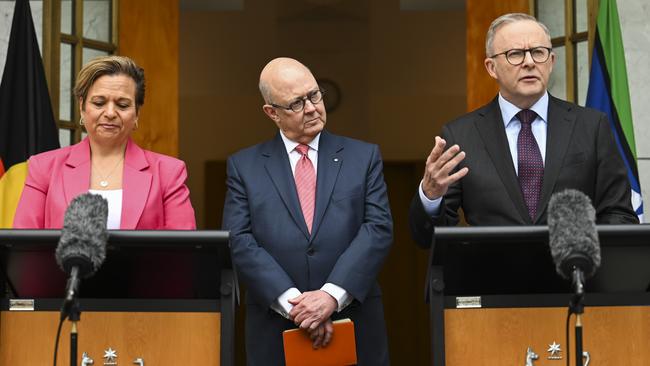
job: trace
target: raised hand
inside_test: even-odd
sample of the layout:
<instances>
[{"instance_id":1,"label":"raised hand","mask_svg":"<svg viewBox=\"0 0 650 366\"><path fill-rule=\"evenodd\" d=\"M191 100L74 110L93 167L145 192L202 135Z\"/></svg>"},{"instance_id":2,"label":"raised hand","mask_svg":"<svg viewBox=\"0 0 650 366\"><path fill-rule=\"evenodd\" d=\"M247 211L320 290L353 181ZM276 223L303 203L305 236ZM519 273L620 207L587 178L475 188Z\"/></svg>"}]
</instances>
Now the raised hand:
<instances>
[{"instance_id":1,"label":"raised hand","mask_svg":"<svg viewBox=\"0 0 650 366\"><path fill-rule=\"evenodd\" d=\"M438 136L435 136L435 144L431 152L427 158L422 184L423 191L427 198L433 200L443 196L447 192L449 185L464 177L468 173L469 169L465 167L452 174L450 174L465 157L465 152L461 151L459 145L453 145L445 151L446 141Z\"/></svg>"}]
</instances>

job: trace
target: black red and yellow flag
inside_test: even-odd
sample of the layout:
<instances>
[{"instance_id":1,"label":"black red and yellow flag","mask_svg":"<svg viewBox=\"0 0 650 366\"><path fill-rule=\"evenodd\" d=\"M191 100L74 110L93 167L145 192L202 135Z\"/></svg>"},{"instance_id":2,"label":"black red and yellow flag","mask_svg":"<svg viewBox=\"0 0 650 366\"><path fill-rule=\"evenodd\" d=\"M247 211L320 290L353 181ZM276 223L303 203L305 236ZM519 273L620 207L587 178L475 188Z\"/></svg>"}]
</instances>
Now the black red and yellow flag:
<instances>
[{"instance_id":1,"label":"black red and yellow flag","mask_svg":"<svg viewBox=\"0 0 650 366\"><path fill-rule=\"evenodd\" d=\"M25 0L17 0L14 12L5 68L0 85L0 228L8 228L12 226L15 210L22 191L27 172L27 159L32 155L59 147L58 135L48 91L44 70L34 27L29 1Z\"/></svg>"}]
</instances>

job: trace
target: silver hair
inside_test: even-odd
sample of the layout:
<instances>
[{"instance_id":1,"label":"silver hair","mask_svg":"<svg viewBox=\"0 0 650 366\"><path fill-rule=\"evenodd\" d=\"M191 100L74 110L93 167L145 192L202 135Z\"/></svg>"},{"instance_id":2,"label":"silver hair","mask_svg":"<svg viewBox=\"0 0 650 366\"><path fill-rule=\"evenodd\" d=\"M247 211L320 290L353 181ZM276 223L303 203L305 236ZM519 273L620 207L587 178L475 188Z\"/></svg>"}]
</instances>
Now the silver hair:
<instances>
[{"instance_id":1,"label":"silver hair","mask_svg":"<svg viewBox=\"0 0 650 366\"><path fill-rule=\"evenodd\" d=\"M529 14L521 13L509 13L499 17L492 22L488 30L486 37L486 56L489 57L493 54L492 46L495 35L497 31L501 26L512 23L520 21L531 21L535 22L543 29L547 36L550 44L551 38L550 33L548 27Z\"/></svg>"}]
</instances>

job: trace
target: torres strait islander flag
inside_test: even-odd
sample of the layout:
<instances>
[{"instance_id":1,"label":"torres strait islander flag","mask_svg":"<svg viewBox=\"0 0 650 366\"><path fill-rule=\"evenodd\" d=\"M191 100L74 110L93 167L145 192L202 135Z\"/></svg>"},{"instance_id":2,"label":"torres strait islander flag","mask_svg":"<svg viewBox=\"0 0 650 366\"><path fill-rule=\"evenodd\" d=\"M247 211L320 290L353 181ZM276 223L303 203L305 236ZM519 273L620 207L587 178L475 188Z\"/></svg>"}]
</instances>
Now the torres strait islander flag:
<instances>
[{"instance_id":1,"label":"torres strait islander flag","mask_svg":"<svg viewBox=\"0 0 650 366\"><path fill-rule=\"evenodd\" d=\"M597 21L587 97L586 106L601 110L607 114L621 155L626 165L631 188L632 205L641 222L643 222L643 204L636 158L635 140L624 51L616 0L601 0Z\"/></svg>"}]
</instances>

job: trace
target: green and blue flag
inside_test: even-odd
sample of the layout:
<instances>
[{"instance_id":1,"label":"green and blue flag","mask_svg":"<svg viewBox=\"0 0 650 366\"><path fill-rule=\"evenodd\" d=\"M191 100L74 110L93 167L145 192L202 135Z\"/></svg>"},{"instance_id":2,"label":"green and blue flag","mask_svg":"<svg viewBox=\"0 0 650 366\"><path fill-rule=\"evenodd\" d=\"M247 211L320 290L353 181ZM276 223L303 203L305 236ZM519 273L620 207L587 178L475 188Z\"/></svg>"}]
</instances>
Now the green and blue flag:
<instances>
[{"instance_id":1,"label":"green and blue flag","mask_svg":"<svg viewBox=\"0 0 650 366\"><path fill-rule=\"evenodd\" d=\"M638 171L633 124L626 66L623 44L616 0L601 0L596 29L587 97L586 106L600 110L607 114L617 143L618 149L625 163L632 191L632 205L641 222L643 222L643 204Z\"/></svg>"}]
</instances>

